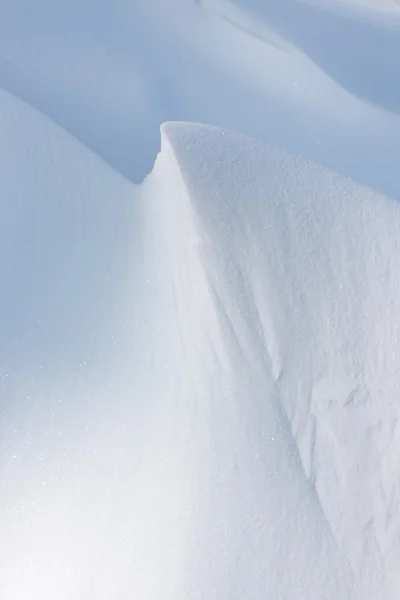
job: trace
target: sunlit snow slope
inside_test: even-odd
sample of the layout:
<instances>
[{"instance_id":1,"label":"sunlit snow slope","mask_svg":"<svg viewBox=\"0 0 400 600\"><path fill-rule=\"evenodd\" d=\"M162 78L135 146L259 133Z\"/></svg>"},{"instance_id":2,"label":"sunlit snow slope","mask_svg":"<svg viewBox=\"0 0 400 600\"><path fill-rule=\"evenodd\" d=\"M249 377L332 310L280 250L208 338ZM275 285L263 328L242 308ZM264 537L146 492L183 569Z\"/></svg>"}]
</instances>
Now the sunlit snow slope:
<instances>
[{"instance_id":1,"label":"sunlit snow slope","mask_svg":"<svg viewBox=\"0 0 400 600\"><path fill-rule=\"evenodd\" d=\"M0 97L1 262L2 291L0 457L0 598L5 600L158 599L284 600L325 599L394 600L398 598L399 466L395 456L399 441L397 388L400 300L398 267L400 212L398 204L303 160L227 131L189 124L167 124L162 127L162 148L152 172L137 189L55 125L5 93Z\"/></svg>"}]
</instances>

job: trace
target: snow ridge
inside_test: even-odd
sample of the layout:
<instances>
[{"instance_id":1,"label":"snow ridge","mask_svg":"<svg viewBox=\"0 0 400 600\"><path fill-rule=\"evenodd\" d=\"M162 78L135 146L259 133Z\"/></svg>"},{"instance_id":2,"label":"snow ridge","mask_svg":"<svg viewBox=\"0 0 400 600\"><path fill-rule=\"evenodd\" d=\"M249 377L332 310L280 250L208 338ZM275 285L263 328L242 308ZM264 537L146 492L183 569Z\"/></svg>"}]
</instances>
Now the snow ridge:
<instances>
[{"instance_id":1,"label":"snow ridge","mask_svg":"<svg viewBox=\"0 0 400 600\"><path fill-rule=\"evenodd\" d=\"M0 97L3 119L0 173L2 208L2 311L11 318L3 321L0 505L0 599L83 600L89 596L112 600L117 597L151 600L249 599L398 600L399 467L396 459L400 433L397 402L400 307L398 279L400 209L395 202L284 151L225 130L191 123L165 123L161 129L162 148L151 173L137 189L52 123L14 99Z\"/></svg>"},{"instance_id":2,"label":"snow ridge","mask_svg":"<svg viewBox=\"0 0 400 600\"><path fill-rule=\"evenodd\" d=\"M392 501L388 504L384 495L376 494L376 481L369 467L382 461L381 447L389 442L386 434L378 433L395 417L396 407L390 408L397 380L394 361L398 339L389 333L392 322L399 322L396 256L399 250L397 230L400 212L396 203L350 181L276 148L271 148L225 131L198 125L168 124L163 126L164 145L178 166L196 223L195 236L204 241L195 251L203 268L210 295L208 313L218 316L219 338L225 339L231 373L246 372L269 374L265 389L277 389L272 394L287 417L305 472L314 489L337 545L350 562L359 584L368 597L387 597L397 585L392 576L397 547L392 528L385 531L376 523L388 515L398 520ZM392 495L398 493L396 468L391 474L385 469ZM393 449L397 445L395 432L389 443ZM385 348L377 363L376 348ZM382 570L388 576L385 584L382 579ZM390 311L381 310L386 305L392 306ZM169 230L175 232L172 219ZM213 323L211 333L218 330Z\"/></svg>"}]
</instances>

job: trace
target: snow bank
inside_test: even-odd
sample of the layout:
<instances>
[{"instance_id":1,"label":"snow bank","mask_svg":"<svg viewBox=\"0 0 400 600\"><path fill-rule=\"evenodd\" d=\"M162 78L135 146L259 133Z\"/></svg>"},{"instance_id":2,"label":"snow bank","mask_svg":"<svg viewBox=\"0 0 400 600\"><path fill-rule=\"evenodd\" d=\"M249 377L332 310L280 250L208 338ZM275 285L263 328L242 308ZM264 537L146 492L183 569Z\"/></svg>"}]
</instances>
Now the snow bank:
<instances>
[{"instance_id":1,"label":"snow bank","mask_svg":"<svg viewBox=\"0 0 400 600\"><path fill-rule=\"evenodd\" d=\"M0 427L0 597L32 600L104 598L182 599L330 599L395 600L399 587L396 570L398 513L396 365L399 315L397 263L399 208L394 202L296 157L226 131L190 124L164 124L161 150L153 171L138 190L75 141L34 111L4 94L0 98L1 119L0 178L3 218L1 235L2 313L2 381Z\"/></svg>"}]
</instances>

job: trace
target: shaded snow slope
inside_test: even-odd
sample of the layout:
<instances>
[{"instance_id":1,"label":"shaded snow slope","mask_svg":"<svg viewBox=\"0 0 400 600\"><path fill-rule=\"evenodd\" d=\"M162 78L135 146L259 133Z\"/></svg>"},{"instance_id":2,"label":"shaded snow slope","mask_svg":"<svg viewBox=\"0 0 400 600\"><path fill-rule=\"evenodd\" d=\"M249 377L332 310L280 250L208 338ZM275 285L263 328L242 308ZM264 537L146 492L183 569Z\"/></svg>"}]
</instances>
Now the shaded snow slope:
<instances>
[{"instance_id":1,"label":"shaded snow slope","mask_svg":"<svg viewBox=\"0 0 400 600\"><path fill-rule=\"evenodd\" d=\"M127 461L123 461L125 451L133 447L138 411L132 400L141 382L129 378L133 361L138 371L144 363L145 338L140 332L138 308L145 291L141 276L144 266L142 248L145 229L133 201L134 187L51 122L11 96L0 93L0 269L2 285L0 307L0 600L80 599L97 590L96 597L113 598L113 572L116 562L122 570L124 558L118 547L118 536L124 536L130 524L120 507L124 486L129 484L133 461L132 450ZM146 308L140 309L140 320L146 319Z\"/></svg>"},{"instance_id":2,"label":"shaded snow slope","mask_svg":"<svg viewBox=\"0 0 400 600\"><path fill-rule=\"evenodd\" d=\"M228 0L228 4L237 5L252 14L256 22L264 23L298 49L302 51L328 75L353 95L385 109L398 113L400 109L400 67L396 58L400 50L400 11L379 13L365 9L365 2L358 3L358 11L345 10L346 5L352 6L352 2L334 2L329 11L323 0L309 3L301 0L270 0L266 2L259 0Z\"/></svg>"},{"instance_id":3,"label":"shaded snow slope","mask_svg":"<svg viewBox=\"0 0 400 600\"><path fill-rule=\"evenodd\" d=\"M8 317L2 319L0 335L3 341L11 342L17 357L25 348L28 355L35 354L35 362L51 358L53 351L62 352L69 358L69 345L73 344L73 354L81 334L85 343L96 331L114 299L116 281L126 273L122 259L131 245L131 231L127 223L133 212L131 198L134 188L130 183L114 172L102 161L46 118L5 92L0 93L0 180L2 204L1 211L0 258L3 277L2 307ZM82 293L79 300L73 294L78 288ZM94 297L97 297L96 307L90 310ZM98 351L98 342L93 342L92 346ZM85 346L82 350L82 356L89 349ZM6 360L12 349L8 347Z\"/></svg>"},{"instance_id":4,"label":"shaded snow slope","mask_svg":"<svg viewBox=\"0 0 400 600\"><path fill-rule=\"evenodd\" d=\"M375 17L379 14L394 16L398 15L400 8L400 4L398 0L303 0L303 1L323 8L332 9L338 9L352 12L356 11L360 14L368 14L369 11L374 11L375 15L369 15Z\"/></svg>"},{"instance_id":5,"label":"shaded snow slope","mask_svg":"<svg viewBox=\"0 0 400 600\"><path fill-rule=\"evenodd\" d=\"M397 596L398 465L395 459L398 434L396 389L399 310L397 265L399 205L303 160L227 131L189 124L165 124L162 129L162 148L153 170L140 188L134 187L53 124L7 94L0 95L0 177L2 212L1 259L2 293L0 453L0 600L83 600L88 597L154 600L273 598L277 600L330 599L395 600Z\"/></svg>"}]
</instances>

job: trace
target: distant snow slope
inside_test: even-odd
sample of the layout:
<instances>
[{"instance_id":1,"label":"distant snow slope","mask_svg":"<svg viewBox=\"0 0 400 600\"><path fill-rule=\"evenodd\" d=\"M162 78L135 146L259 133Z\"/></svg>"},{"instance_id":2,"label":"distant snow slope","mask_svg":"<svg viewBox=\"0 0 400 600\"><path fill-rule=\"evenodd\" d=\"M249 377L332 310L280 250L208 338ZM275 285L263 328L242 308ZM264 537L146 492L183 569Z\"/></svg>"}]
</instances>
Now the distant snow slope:
<instances>
[{"instance_id":1,"label":"distant snow slope","mask_svg":"<svg viewBox=\"0 0 400 600\"><path fill-rule=\"evenodd\" d=\"M250 15L259 26L263 24L296 48L297 52L303 52L329 77L355 97L396 114L400 113L400 66L395 58L400 52L400 11L392 12L366 10L364 2L354 3L350 1L334 2L331 6L322 0L311 2L300 0L269 0L265 2L261 0L213 0L218 3L224 3L226 11L230 11L230 6L237 6ZM342 112L339 105L336 112Z\"/></svg>"},{"instance_id":2,"label":"distant snow slope","mask_svg":"<svg viewBox=\"0 0 400 600\"><path fill-rule=\"evenodd\" d=\"M369 10L373 10L374 12L395 14L399 12L400 8L400 4L399 0L296 0L305 2L319 6L323 8L334 8L342 10L352 11L356 10L360 13L364 11L364 15Z\"/></svg>"},{"instance_id":3,"label":"distant snow slope","mask_svg":"<svg viewBox=\"0 0 400 600\"><path fill-rule=\"evenodd\" d=\"M399 436L397 391L400 303L398 266L400 209L396 203L294 156L224 130L186 124L165 124L162 129L162 148L153 171L137 189L52 123L5 93L0 96L1 299L0 528L0 600L83 600L88 598L162 600L217 598L223 600L288 600L319 599L397 600L400 586L398 579L399 467L396 457Z\"/></svg>"},{"instance_id":4,"label":"distant snow slope","mask_svg":"<svg viewBox=\"0 0 400 600\"><path fill-rule=\"evenodd\" d=\"M362 10L355 14L341 8L331 13L321 8L327 2L309 3L297 0L133 0L40 0L6 0L0 3L0 86L17 95L44 113L98 154L115 169L139 183L150 170L158 147L159 126L165 119L203 122L233 129L307 157L400 199L400 182L397 173L397 158L400 154L400 62L400 19L394 13L388 18Z\"/></svg>"}]
</instances>

